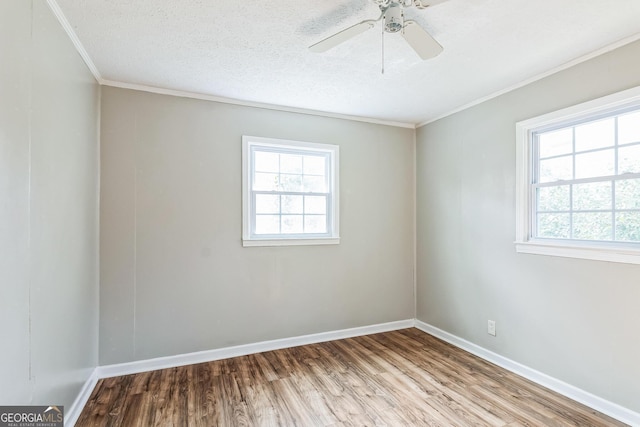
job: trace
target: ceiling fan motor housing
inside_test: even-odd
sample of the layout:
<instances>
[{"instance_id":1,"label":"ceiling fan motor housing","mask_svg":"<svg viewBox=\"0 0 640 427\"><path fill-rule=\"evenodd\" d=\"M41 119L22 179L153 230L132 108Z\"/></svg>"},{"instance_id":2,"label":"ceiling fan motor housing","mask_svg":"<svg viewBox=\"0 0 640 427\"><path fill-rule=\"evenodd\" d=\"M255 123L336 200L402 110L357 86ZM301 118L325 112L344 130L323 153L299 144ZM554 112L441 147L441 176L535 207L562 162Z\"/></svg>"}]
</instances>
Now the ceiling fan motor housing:
<instances>
[{"instance_id":1,"label":"ceiling fan motor housing","mask_svg":"<svg viewBox=\"0 0 640 427\"><path fill-rule=\"evenodd\" d=\"M425 60L437 56L443 49L439 43L414 20L404 20L404 9L413 6L422 9L432 4L444 0L372 0L379 8L381 12L378 19L365 20L342 30L309 47L312 52L322 53L357 36L362 33L373 28L377 22L382 21L383 52L384 57L384 33L400 33L421 59Z\"/></svg>"},{"instance_id":2,"label":"ceiling fan motor housing","mask_svg":"<svg viewBox=\"0 0 640 427\"><path fill-rule=\"evenodd\" d=\"M403 9L399 3L392 2L384 14L384 27L386 32L393 33L401 31L404 25Z\"/></svg>"}]
</instances>

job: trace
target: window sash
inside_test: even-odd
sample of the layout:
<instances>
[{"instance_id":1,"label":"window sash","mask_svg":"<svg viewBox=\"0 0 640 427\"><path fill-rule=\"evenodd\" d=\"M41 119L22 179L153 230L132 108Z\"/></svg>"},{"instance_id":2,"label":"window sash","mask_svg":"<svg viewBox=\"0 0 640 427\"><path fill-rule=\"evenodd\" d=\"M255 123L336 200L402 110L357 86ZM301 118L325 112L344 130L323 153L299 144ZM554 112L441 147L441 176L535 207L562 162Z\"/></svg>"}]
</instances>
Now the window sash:
<instances>
[{"instance_id":1,"label":"window sash","mask_svg":"<svg viewBox=\"0 0 640 427\"><path fill-rule=\"evenodd\" d=\"M243 246L273 246L293 244L339 244L338 209L338 146L332 145L298 142L256 137L243 136ZM296 208L294 212L288 213L283 203L286 196L301 197L301 208ZM264 212L259 211L257 197L262 195L278 197L263 204ZM259 159L260 164L256 166L256 153L269 153L278 154L277 158L264 156ZM316 198L315 202L317 209L306 209L311 197ZM283 229L285 221L294 219L293 228ZM261 223L267 228L259 229L257 222L261 217L268 222ZM283 156L301 156L300 161L290 158L286 161ZM262 182L256 182L257 174L266 174L259 177ZM290 160L294 162L282 163Z\"/></svg>"},{"instance_id":2,"label":"window sash","mask_svg":"<svg viewBox=\"0 0 640 427\"><path fill-rule=\"evenodd\" d=\"M616 180L618 184L624 179L634 179L636 175L623 175L600 177L590 177L586 179L543 183L537 183L536 160L538 154L535 150L534 135L538 133L558 130L617 115L621 116L632 111L640 109L640 86L579 104L517 122L515 127L516 133L516 181L515 204L515 249L519 253L615 262L640 265L640 243L634 242L591 241L579 240L540 238L535 237L533 224L536 219L535 200L537 189L546 186L581 184L600 179ZM627 147L634 144L636 138L620 132L618 138L618 148ZM569 147L561 148L557 146L558 150L549 150L544 154L558 154L569 151ZM619 207L637 207L633 201L630 205L618 204ZM626 117L619 117L618 122L631 119ZM577 148L590 148L590 143ZM637 218L637 212L630 213ZM577 154L572 148L571 155ZM555 205L551 202L547 207ZM587 204L579 207L589 207Z\"/></svg>"},{"instance_id":3,"label":"window sash","mask_svg":"<svg viewBox=\"0 0 640 427\"><path fill-rule=\"evenodd\" d=\"M327 192L323 193L295 192L265 191L251 191L251 202L252 208L251 219L251 237L263 239L276 238L287 238L291 239L302 238L316 238L331 237L332 223L332 217L330 214L332 207L331 193ZM302 213L291 213L283 212L281 202L278 212L270 213L256 213L256 195L291 196L301 196L303 199ZM307 216L325 216L325 233L313 233L309 232L295 233L283 233L281 230L283 216L302 216L303 230L305 226L304 220ZM266 215L278 216L280 220L280 232L271 234L265 233L256 233L256 224L257 216ZM304 204L305 196L309 197L325 197L325 214L310 213L306 213Z\"/></svg>"},{"instance_id":4,"label":"window sash","mask_svg":"<svg viewBox=\"0 0 640 427\"><path fill-rule=\"evenodd\" d=\"M571 240L591 242L610 242L631 245L640 243L640 241L619 240L616 232L617 228L617 213L640 213L640 209L620 209L616 207L616 183L623 181L640 178L640 173L625 173L619 174L619 150L629 147L640 146L640 141L634 141L629 143L619 144L618 125L618 118L624 114L640 112L640 106L635 106L578 121L564 124L542 130L537 129L531 132L530 155L532 159L530 193L530 221L529 228L531 238L545 240ZM604 119L613 119L613 143L607 146L584 150L576 150L576 127L586 124L595 123ZM575 237L574 219L576 214L590 214L601 213L611 215L611 232L609 240L589 239L580 239ZM610 183L609 209L574 209L574 189L576 185L591 183ZM614 174L584 178L576 178L576 157L585 154L596 153L613 151L614 159L613 166ZM571 129L571 151L565 153L543 157L540 154L541 135L552 132ZM545 210L539 208L539 190L543 188L563 187L567 186L569 190L569 209L555 210ZM539 229L540 214L554 214L569 215L569 237L552 236L544 236ZM570 158L572 179L559 179L547 182L541 182L541 161Z\"/></svg>"},{"instance_id":5,"label":"window sash","mask_svg":"<svg viewBox=\"0 0 640 427\"><path fill-rule=\"evenodd\" d=\"M251 164L250 169L251 174L250 179L251 191L261 191L255 189L255 177L256 173L269 173L280 176L284 175L293 176L300 176L304 184L304 177L324 177L324 186L325 192L331 193L332 186L331 177L331 153L300 149L271 147L262 145L252 145L250 152L250 160ZM320 157L324 159L325 166L323 175L315 174L304 174L304 159L301 173L296 173L282 172L280 164L277 172L256 171L255 162L255 155L257 152L278 154L279 155L290 155L306 157ZM288 191L292 193L317 194L322 192L306 191ZM272 190L276 192L287 192L283 190Z\"/></svg>"}]
</instances>

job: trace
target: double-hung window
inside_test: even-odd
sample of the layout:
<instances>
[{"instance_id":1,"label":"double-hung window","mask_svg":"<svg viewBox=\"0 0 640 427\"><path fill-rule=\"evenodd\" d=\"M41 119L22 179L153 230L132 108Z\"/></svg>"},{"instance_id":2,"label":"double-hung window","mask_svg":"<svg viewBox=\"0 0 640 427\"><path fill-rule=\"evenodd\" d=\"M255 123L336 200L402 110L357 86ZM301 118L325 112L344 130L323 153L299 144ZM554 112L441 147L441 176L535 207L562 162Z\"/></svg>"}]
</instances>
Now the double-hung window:
<instances>
[{"instance_id":1,"label":"double-hung window","mask_svg":"<svg viewBox=\"0 0 640 427\"><path fill-rule=\"evenodd\" d=\"M518 147L517 230L516 249L521 252L633 263L640 263L640 87L540 117L518 123Z\"/></svg>"},{"instance_id":2,"label":"double-hung window","mask_svg":"<svg viewBox=\"0 0 640 427\"><path fill-rule=\"evenodd\" d=\"M243 246L265 246L327 244L339 244L338 170L339 148L335 145L321 144L247 136L243 136Z\"/></svg>"}]
</instances>

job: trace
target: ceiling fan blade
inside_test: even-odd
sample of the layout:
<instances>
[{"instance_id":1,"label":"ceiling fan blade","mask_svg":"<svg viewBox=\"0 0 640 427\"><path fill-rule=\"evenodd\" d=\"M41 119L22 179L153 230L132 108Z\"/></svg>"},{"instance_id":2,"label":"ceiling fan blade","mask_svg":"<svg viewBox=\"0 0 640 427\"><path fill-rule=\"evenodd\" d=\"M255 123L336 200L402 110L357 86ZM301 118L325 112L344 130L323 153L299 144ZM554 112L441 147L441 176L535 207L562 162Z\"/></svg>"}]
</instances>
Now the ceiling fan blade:
<instances>
[{"instance_id":1,"label":"ceiling fan blade","mask_svg":"<svg viewBox=\"0 0 640 427\"><path fill-rule=\"evenodd\" d=\"M414 21L406 21L403 32L403 36L410 46L414 49L421 59L425 60L436 56L443 51L443 47L428 33L419 25Z\"/></svg>"},{"instance_id":2,"label":"ceiling fan blade","mask_svg":"<svg viewBox=\"0 0 640 427\"><path fill-rule=\"evenodd\" d=\"M375 21L367 20L347 28L309 47L309 50L316 53L322 53L360 34L374 26Z\"/></svg>"}]
</instances>

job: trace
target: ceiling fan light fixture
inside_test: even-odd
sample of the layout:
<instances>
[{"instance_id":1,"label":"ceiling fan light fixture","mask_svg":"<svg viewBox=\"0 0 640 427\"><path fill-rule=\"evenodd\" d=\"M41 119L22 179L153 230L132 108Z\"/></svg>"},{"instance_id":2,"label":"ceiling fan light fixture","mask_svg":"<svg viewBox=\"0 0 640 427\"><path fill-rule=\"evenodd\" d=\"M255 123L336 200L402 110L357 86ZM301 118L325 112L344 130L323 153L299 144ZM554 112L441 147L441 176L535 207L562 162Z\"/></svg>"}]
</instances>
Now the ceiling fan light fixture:
<instances>
[{"instance_id":1,"label":"ceiling fan light fixture","mask_svg":"<svg viewBox=\"0 0 640 427\"><path fill-rule=\"evenodd\" d=\"M401 31L404 26L403 10L398 3L392 3L389 7L384 14L384 25L385 31L391 33L395 33Z\"/></svg>"},{"instance_id":2,"label":"ceiling fan light fixture","mask_svg":"<svg viewBox=\"0 0 640 427\"><path fill-rule=\"evenodd\" d=\"M405 20L404 9L413 6L422 9L443 0L370 0L379 6L381 13L377 19L366 20L338 32L310 46L308 50L318 53L324 52L374 27L377 22L381 21L382 37L382 56L384 65L384 33L401 33L403 37L420 58L424 60L437 56L443 49L439 43L414 20Z\"/></svg>"}]
</instances>

